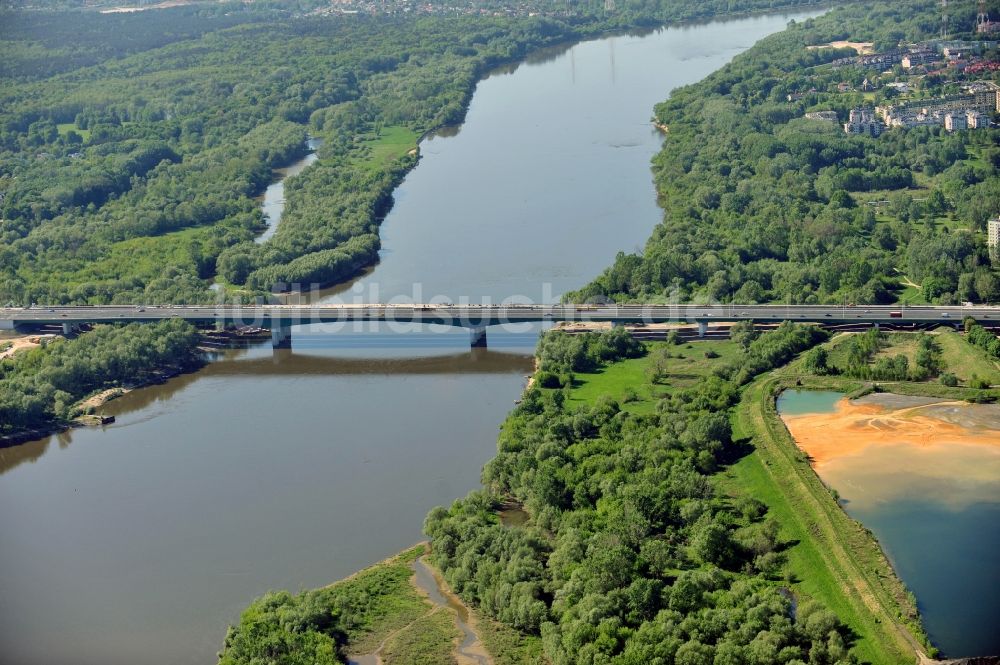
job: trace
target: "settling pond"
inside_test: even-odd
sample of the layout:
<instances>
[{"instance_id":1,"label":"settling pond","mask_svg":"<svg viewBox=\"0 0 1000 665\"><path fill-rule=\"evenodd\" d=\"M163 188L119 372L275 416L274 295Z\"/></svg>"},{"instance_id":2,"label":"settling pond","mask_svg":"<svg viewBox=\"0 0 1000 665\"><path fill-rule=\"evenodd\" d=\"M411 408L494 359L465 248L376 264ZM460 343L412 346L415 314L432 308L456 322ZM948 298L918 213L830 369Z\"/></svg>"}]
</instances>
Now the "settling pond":
<instances>
[{"instance_id":1,"label":"settling pond","mask_svg":"<svg viewBox=\"0 0 1000 665\"><path fill-rule=\"evenodd\" d=\"M846 511L874 532L904 583L916 596L928 636L947 657L1000 655L1000 475L1000 405L973 405L879 393L848 402L840 393L786 390L778 401L778 409L796 441L812 458L814 468L823 481L838 492Z\"/></svg>"}]
</instances>

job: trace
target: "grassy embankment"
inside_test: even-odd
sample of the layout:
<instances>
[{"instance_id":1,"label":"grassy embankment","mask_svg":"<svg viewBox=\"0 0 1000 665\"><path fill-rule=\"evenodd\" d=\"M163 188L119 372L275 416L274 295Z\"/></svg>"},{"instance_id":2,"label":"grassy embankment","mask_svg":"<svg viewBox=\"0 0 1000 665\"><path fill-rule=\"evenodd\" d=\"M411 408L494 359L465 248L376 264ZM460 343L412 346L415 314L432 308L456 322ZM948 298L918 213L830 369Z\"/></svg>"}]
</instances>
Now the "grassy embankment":
<instances>
[{"instance_id":1,"label":"grassy embankment","mask_svg":"<svg viewBox=\"0 0 1000 665\"><path fill-rule=\"evenodd\" d=\"M459 635L454 622L433 607L419 592L412 582L412 562L425 552L425 545L418 545L330 586L343 594L366 597L369 601L364 612L347 632L347 652L353 654L370 654L382 647L381 655L385 664L396 663L419 662L416 657L433 657L450 651L452 642Z\"/></svg>"}]
</instances>

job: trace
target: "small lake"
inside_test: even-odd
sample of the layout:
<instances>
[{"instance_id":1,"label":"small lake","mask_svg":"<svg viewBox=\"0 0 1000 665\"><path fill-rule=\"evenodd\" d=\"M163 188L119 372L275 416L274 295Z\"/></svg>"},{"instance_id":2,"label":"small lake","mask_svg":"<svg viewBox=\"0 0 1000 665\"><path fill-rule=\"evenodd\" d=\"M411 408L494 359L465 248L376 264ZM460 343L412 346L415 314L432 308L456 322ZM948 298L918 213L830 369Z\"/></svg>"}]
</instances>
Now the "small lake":
<instances>
[{"instance_id":1,"label":"small lake","mask_svg":"<svg viewBox=\"0 0 1000 665\"><path fill-rule=\"evenodd\" d=\"M827 414L835 412L837 403L844 398L844 394L838 392L789 389L782 392L777 401L777 409L781 415Z\"/></svg>"},{"instance_id":2,"label":"small lake","mask_svg":"<svg viewBox=\"0 0 1000 665\"><path fill-rule=\"evenodd\" d=\"M799 445L812 457L815 470L827 485L837 490L846 511L873 531L905 584L915 594L926 629L933 643L948 657L1000 655L1000 517L1000 406L943 403L939 400L875 394L848 403L841 393L787 390L778 399L778 409Z\"/></svg>"}]
</instances>

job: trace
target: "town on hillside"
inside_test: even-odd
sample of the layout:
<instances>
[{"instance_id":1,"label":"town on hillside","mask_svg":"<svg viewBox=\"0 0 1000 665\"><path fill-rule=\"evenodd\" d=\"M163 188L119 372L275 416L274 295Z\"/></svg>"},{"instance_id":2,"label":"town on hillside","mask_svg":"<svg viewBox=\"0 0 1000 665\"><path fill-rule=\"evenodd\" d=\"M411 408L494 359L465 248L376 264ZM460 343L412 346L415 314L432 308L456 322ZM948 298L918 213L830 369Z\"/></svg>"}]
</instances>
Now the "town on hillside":
<instances>
[{"instance_id":1,"label":"town on hillside","mask_svg":"<svg viewBox=\"0 0 1000 665\"><path fill-rule=\"evenodd\" d=\"M996 81L1000 67L998 52L1000 20L993 20L983 3L979 3L974 32L961 39L949 37L947 14L942 17L941 38L906 44L876 52L870 43L836 42L821 47L854 49L858 54L836 59L829 63L832 77L826 91L839 95L861 96L861 103L850 108L844 117L833 110L812 109L804 115L811 120L839 123L847 134L877 137L887 130L896 128L941 127L948 132L986 129L1000 112L1000 86ZM814 86L807 91L788 94L788 102L819 101L818 89Z\"/></svg>"}]
</instances>

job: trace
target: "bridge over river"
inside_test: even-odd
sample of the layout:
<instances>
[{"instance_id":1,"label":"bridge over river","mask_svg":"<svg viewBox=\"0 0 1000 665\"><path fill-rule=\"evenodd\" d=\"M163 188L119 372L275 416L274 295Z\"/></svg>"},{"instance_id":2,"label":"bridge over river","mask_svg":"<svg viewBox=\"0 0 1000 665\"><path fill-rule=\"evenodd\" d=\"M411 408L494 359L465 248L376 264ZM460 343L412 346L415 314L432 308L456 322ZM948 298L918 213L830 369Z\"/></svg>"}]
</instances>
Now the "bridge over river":
<instances>
[{"instance_id":1,"label":"bridge over river","mask_svg":"<svg viewBox=\"0 0 1000 665\"><path fill-rule=\"evenodd\" d=\"M327 323L384 322L391 324L431 324L469 328L471 346L486 346L486 329L491 326L546 322L609 323L613 325L640 325L678 323L696 324L700 335L704 335L710 322L751 321L761 323L773 323L786 320L827 324L877 325L882 324L926 325L936 323L959 326L963 318L970 316L987 325L1000 319L1000 306L924 306L910 307L875 305L737 305L569 304L538 305L533 304L472 305L468 304L375 304L179 306L84 306L0 308L0 329L59 324L67 334L84 323L147 322L177 318L201 325L258 327L270 329L274 348L290 347L292 326Z\"/></svg>"}]
</instances>

